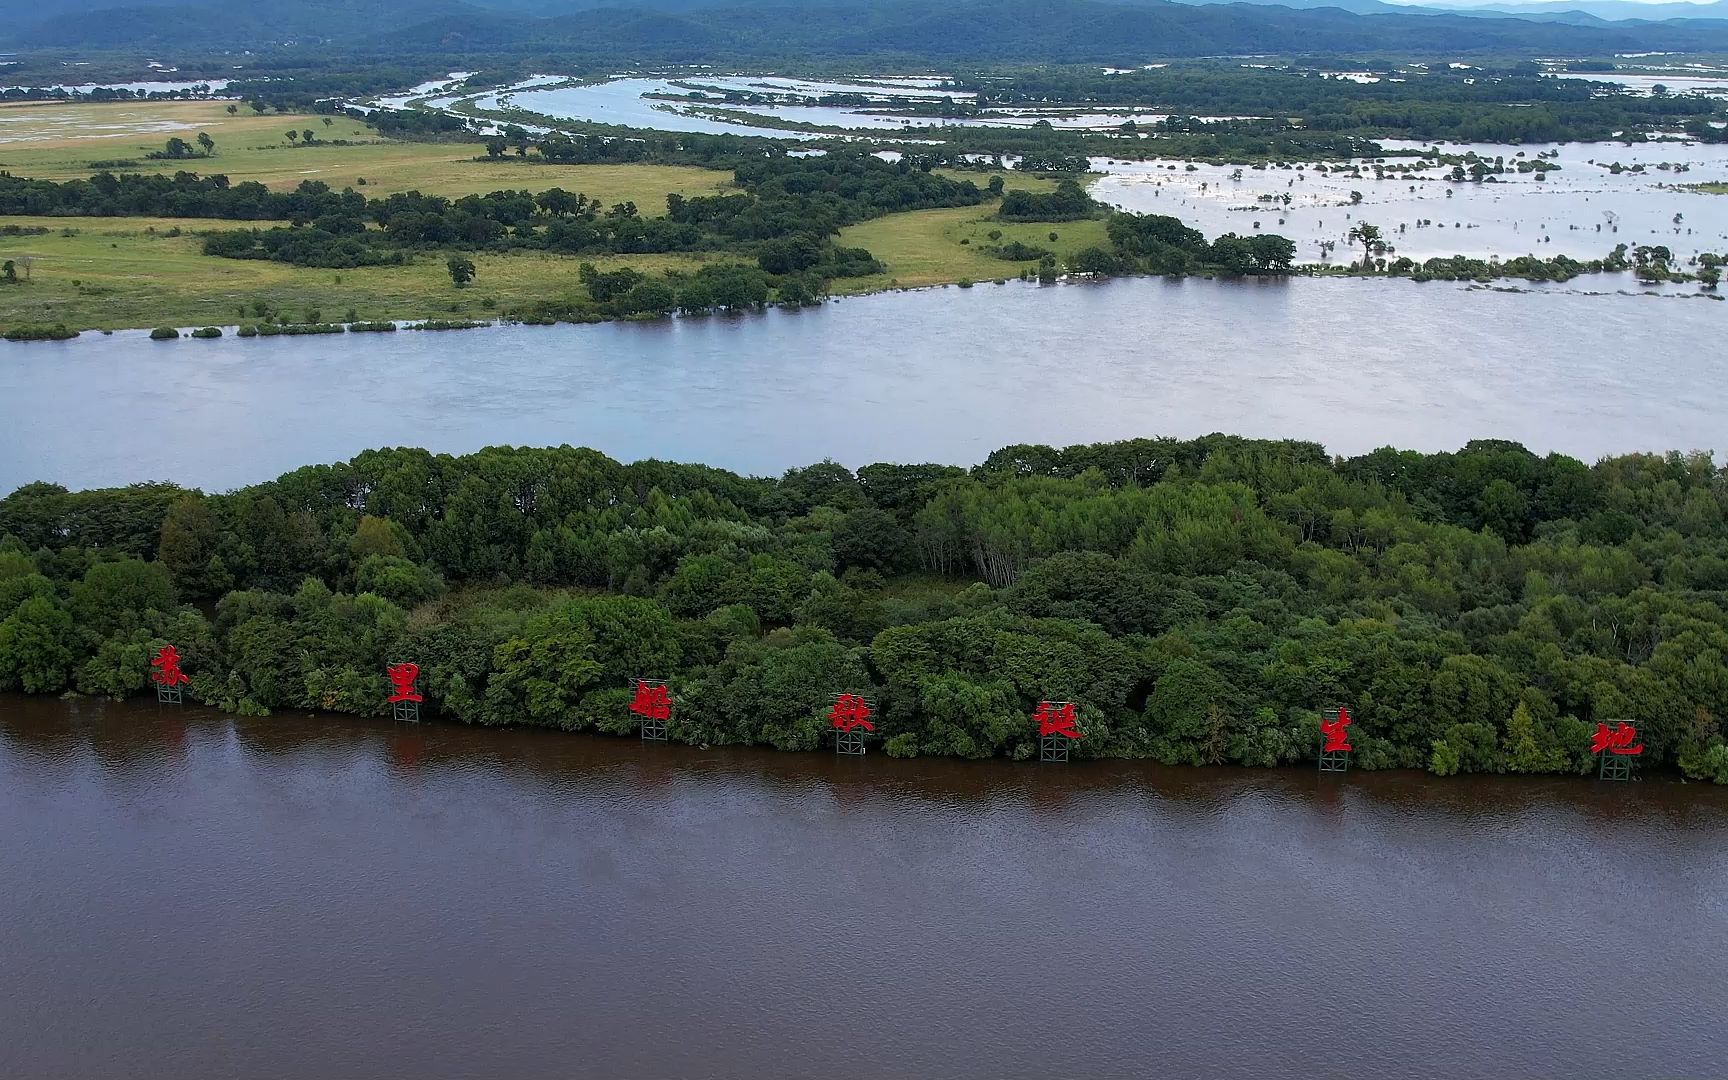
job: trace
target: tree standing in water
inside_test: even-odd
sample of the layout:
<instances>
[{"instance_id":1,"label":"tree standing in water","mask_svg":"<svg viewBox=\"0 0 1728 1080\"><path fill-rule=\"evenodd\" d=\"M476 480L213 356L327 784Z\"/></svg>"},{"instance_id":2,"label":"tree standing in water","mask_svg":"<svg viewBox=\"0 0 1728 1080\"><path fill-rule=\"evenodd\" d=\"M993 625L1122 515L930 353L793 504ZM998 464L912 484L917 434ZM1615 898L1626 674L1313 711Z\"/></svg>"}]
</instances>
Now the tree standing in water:
<instances>
[{"instance_id":1,"label":"tree standing in water","mask_svg":"<svg viewBox=\"0 0 1728 1080\"><path fill-rule=\"evenodd\" d=\"M1346 237L1352 244L1359 243L1364 246L1364 256L1363 267L1364 271L1373 269L1373 248L1383 240L1380 227L1364 222L1353 225Z\"/></svg>"}]
</instances>

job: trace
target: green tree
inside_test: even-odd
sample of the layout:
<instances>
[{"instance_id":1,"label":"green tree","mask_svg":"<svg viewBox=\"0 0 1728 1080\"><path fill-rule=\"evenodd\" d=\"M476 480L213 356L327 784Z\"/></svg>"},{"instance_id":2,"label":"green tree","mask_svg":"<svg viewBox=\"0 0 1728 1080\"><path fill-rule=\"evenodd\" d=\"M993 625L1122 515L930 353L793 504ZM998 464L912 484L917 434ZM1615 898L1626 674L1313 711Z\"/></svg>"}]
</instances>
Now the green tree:
<instances>
[{"instance_id":1,"label":"green tree","mask_svg":"<svg viewBox=\"0 0 1728 1080\"><path fill-rule=\"evenodd\" d=\"M170 505L162 523L156 557L168 573L175 587L191 597L200 598L214 597L232 587L232 579L219 558L222 527L202 495L188 494L178 498Z\"/></svg>"},{"instance_id":2,"label":"green tree","mask_svg":"<svg viewBox=\"0 0 1728 1080\"><path fill-rule=\"evenodd\" d=\"M22 690L28 693L51 693L60 691L68 685L74 660L75 633L72 616L47 596L33 596L22 601L8 617L0 621L0 690Z\"/></svg>"},{"instance_id":3,"label":"green tree","mask_svg":"<svg viewBox=\"0 0 1728 1080\"><path fill-rule=\"evenodd\" d=\"M458 288L463 288L473 281L477 277L477 272L474 262L465 256L453 255L447 261L447 270L454 286Z\"/></svg>"},{"instance_id":4,"label":"green tree","mask_svg":"<svg viewBox=\"0 0 1728 1080\"><path fill-rule=\"evenodd\" d=\"M161 563L128 558L93 564L71 588L70 610L81 630L103 638L114 632L146 628L175 609L175 598L169 573Z\"/></svg>"},{"instance_id":5,"label":"green tree","mask_svg":"<svg viewBox=\"0 0 1728 1080\"><path fill-rule=\"evenodd\" d=\"M1347 238L1352 244L1361 244L1364 250L1363 270L1372 270L1374 248L1383 242L1380 227L1364 222L1358 222L1348 231Z\"/></svg>"}]
</instances>

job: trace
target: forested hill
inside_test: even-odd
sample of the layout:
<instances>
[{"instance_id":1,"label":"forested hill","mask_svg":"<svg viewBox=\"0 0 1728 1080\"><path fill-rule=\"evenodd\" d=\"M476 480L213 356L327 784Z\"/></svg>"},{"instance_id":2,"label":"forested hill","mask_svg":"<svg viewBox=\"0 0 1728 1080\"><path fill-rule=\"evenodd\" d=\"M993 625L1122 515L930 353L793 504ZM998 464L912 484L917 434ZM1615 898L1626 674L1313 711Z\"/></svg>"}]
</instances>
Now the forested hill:
<instances>
[{"instance_id":1,"label":"forested hill","mask_svg":"<svg viewBox=\"0 0 1728 1080\"><path fill-rule=\"evenodd\" d=\"M555 12L545 16L498 8L498 0L314 0L291 4L259 0L106 3L102 0L51 0L31 7L29 16L0 22L0 43L13 48L178 46L182 48L324 46L427 55L542 56L635 63L880 57L1055 62L1102 62L1238 53L1393 51L1461 55L1495 50L1560 55L1632 51L1728 51L1728 20L1679 20L1653 24L1576 26L1520 19L1424 14L1357 15L1331 8L1305 10L1244 4L1192 5L1150 0L974 0L940 4L925 0L845 0L798 4L769 0L690 7L638 5L563 11L548 3L531 10Z\"/></svg>"}]
</instances>

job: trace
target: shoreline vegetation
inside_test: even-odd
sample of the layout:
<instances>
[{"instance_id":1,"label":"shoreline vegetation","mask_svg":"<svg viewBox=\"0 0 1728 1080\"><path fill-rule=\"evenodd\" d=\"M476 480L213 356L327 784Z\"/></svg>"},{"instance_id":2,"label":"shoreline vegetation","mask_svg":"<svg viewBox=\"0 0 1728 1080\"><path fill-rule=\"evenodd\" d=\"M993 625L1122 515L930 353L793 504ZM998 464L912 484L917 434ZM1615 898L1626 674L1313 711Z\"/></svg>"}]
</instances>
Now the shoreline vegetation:
<instances>
[{"instance_id":1,"label":"shoreline vegetation","mask_svg":"<svg viewBox=\"0 0 1728 1080\"><path fill-rule=\"evenodd\" d=\"M1356 768L1577 775L1591 770L1590 735L1597 722L1634 721L1649 769L1728 784L1728 474L1703 453L1624 455L1589 464L1491 439L1435 454L1390 449L1335 459L1315 443L1214 436L1069 446L1011 445L971 469L937 464L812 465L768 479L658 460L621 464L589 449L496 447L463 457L384 449L218 495L158 483L80 492L33 482L0 499L0 690L127 697L147 691L150 659L164 643L176 646L195 700L245 716L280 708L371 716L387 713L387 663L418 663L428 712L462 723L631 734L630 688L638 677L666 678L674 704L669 736L684 743L817 750L837 691L875 700L881 748L891 755L1024 759L1037 751L1029 716L1039 700L1077 702L1080 756L1265 767L1313 762L1322 707L1349 707Z\"/></svg>"}]
</instances>

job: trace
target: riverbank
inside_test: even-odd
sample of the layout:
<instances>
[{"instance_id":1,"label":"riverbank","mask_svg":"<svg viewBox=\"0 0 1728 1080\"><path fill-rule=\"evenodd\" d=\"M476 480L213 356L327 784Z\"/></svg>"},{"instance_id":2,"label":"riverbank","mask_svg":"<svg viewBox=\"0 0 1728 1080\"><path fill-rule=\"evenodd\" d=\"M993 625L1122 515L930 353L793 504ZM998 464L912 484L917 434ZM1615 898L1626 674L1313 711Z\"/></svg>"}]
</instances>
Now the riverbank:
<instances>
[{"instance_id":1,"label":"riverbank","mask_svg":"<svg viewBox=\"0 0 1728 1080\"><path fill-rule=\"evenodd\" d=\"M1386 449L1353 458L1330 457L1317 442L1212 437L1004 448L976 467L879 463L852 471L827 461L772 480L656 460L624 464L587 449L493 448L459 458L388 449L216 496L163 484L81 492L27 485L0 503L0 690L132 697L167 672L192 700L250 716L281 708L380 716L411 700L417 713L473 724L630 734L648 717L674 742L818 751L854 722L891 757L1039 758L1058 731L1063 757L1148 759L1171 765L1286 766L1315 760L1324 709L1347 708L1352 768L1574 775L1599 767L1601 731L1633 723L1643 769L1728 784L1728 738L1711 717L1727 714L1728 586L1712 553L1728 529L1721 471L1707 456L1605 459L1593 465L1491 439L1440 455ZM1662 621L1664 640L1587 629ZM1667 523L1676 511L1689 523L1682 538Z\"/></svg>"}]
</instances>

